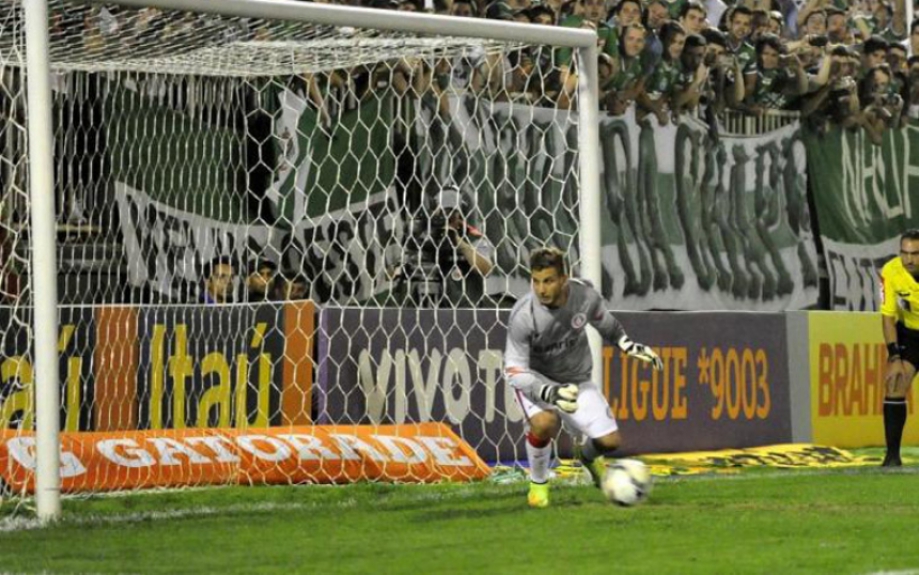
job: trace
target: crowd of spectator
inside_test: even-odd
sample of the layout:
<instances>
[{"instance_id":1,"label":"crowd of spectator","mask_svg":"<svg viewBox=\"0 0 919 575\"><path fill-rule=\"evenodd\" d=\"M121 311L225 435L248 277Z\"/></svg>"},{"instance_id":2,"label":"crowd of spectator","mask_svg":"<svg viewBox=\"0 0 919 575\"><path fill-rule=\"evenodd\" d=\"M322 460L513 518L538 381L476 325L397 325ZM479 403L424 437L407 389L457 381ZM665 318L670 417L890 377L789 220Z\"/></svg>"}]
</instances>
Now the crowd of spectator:
<instances>
[{"instance_id":1,"label":"crowd of spectator","mask_svg":"<svg viewBox=\"0 0 919 575\"><path fill-rule=\"evenodd\" d=\"M822 132L835 125L864 131L871 142L880 143L885 131L919 119L919 18L910 23L905 0L313 0L383 10L397 10L597 30L602 108L614 116L634 109L638 121L665 125L687 114L708 120L726 111L758 117L776 110L797 112L810 129ZM508 51L470 50L432 59L402 57L377 65L366 64L298 76L291 82L319 112L324 127L333 122L332 108L349 98L357 101L383 84L399 93L435 97L440 113L450 114L450 96L462 93L481 94L486 100L515 100L538 106L569 108L576 104L578 70L571 49L529 46ZM74 54L123 49L133 44L124 39L156 39L143 44L178 50L212 44L205 36L218 36L224 43L295 39L296 30L274 22L168 13L151 8L129 10L98 5L63 11L51 6L52 41L59 46L82 46ZM234 280L205 273L210 301L299 299L310 291L307 280L296 273L257 268L242 287L238 270L218 269L238 277ZM228 286L236 280L236 293Z\"/></svg>"},{"instance_id":2,"label":"crowd of spectator","mask_svg":"<svg viewBox=\"0 0 919 575\"><path fill-rule=\"evenodd\" d=\"M800 111L814 129L823 130L832 124L864 129L872 141L879 142L883 131L919 117L919 19L909 25L905 0L493 0L316 0L364 7L593 29L598 36L601 101L608 112L617 116L634 106L639 117L667 124L686 112L708 118L727 109L758 116L770 110ZM575 98L578 74L569 49L532 46L506 53L485 51L444 58L437 63L408 57L373 71L366 66L304 76L304 92L319 109L326 124L330 121L325 94L347 85L373 87L381 71L396 91L437 95L441 112L448 113L450 93L472 89L493 100L512 99L542 106L572 107ZM169 16L151 7L132 14L129 27L119 12L98 8L83 15L85 47L102 46L106 31L121 30L121 34L171 36L173 41L205 33L208 24L190 17ZM233 30L220 28L225 39L268 40L283 38L290 30L273 23L233 20ZM67 23L54 20L63 33Z\"/></svg>"},{"instance_id":3,"label":"crowd of spectator","mask_svg":"<svg viewBox=\"0 0 919 575\"><path fill-rule=\"evenodd\" d=\"M919 19L908 26L906 0L573 0L435 0L369 0L372 7L595 29L598 35L601 100L608 113L619 116L634 105L638 118L653 118L663 125L686 113L702 116L729 110L758 116L773 110L798 112L814 130L825 131L832 123L848 128L863 128L872 142L880 143L884 130L919 120ZM491 98L522 98L537 105L572 106L577 80L570 50L532 47L506 55L485 55L475 61L443 62L431 76L463 77L463 88L488 91ZM434 81L433 87L444 92L450 83ZM455 68L468 68L458 75Z\"/></svg>"},{"instance_id":4,"label":"crowd of spectator","mask_svg":"<svg viewBox=\"0 0 919 575\"><path fill-rule=\"evenodd\" d=\"M872 142L879 143L885 130L919 118L919 19L908 27L905 0L738 0L734 2L719 0L572 0L564 4L557 2L536 3L532 0L503 0L484 6L463 0L450 6L449 12L467 14L597 30L600 53L599 69L602 102L609 113L619 116L634 105L638 118L654 118L661 126L688 112L705 118L729 110L756 116L775 110L799 112L812 129L824 132L831 124L863 129ZM518 85L503 86L510 94L528 92L528 77L541 72L537 99L568 107L576 87L576 74L570 67L570 53L557 49L551 58L529 58L555 69L534 71L532 63L516 75L491 74ZM402 0L399 9L419 9L413 0Z\"/></svg>"},{"instance_id":5,"label":"crowd of spectator","mask_svg":"<svg viewBox=\"0 0 919 575\"><path fill-rule=\"evenodd\" d=\"M251 263L248 275L242 278L235 259L225 256L218 256L205 264L202 268L200 293L197 297L197 302L209 305L242 302L296 301L309 298L310 285L307 277L290 270L279 270L277 264L267 259L256 260Z\"/></svg>"},{"instance_id":6,"label":"crowd of spectator","mask_svg":"<svg viewBox=\"0 0 919 575\"><path fill-rule=\"evenodd\" d=\"M834 124L849 128L862 128L872 142L879 144L885 130L919 119L919 19L907 26L906 0L573 0L492 0L439 0L426 7L423 0L370 0L371 7L409 11L430 11L445 14L594 29L598 35L601 100L608 113L619 116L634 106L639 119L653 117L661 126L687 113L709 118L728 110L757 116L776 110L799 112L811 128L821 132ZM521 98L536 105L572 106L577 82L570 50L532 47L506 55L485 55L476 60L443 61L432 77L448 77L432 85L444 94L457 77L464 78L461 87L487 91L492 99ZM401 72L412 78L412 69Z\"/></svg>"}]
</instances>

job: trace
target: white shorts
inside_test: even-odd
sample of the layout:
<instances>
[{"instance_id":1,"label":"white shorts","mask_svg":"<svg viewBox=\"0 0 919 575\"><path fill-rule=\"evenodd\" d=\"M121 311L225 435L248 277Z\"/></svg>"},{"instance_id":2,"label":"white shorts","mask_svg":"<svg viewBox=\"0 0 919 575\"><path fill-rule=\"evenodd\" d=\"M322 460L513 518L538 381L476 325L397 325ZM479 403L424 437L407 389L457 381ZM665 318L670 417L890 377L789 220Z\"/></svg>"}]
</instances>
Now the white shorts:
<instances>
[{"instance_id":1,"label":"white shorts","mask_svg":"<svg viewBox=\"0 0 919 575\"><path fill-rule=\"evenodd\" d=\"M612 413L607 400L597 385L592 382L585 382L580 384L577 402L579 408L573 413L566 413L554 406L541 401L535 401L519 390L515 390L515 397L523 410L528 420L537 414L544 411L554 411L559 415L565 425L593 439L605 436L618 430L618 425Z\"/></svg>"}]
</instances>

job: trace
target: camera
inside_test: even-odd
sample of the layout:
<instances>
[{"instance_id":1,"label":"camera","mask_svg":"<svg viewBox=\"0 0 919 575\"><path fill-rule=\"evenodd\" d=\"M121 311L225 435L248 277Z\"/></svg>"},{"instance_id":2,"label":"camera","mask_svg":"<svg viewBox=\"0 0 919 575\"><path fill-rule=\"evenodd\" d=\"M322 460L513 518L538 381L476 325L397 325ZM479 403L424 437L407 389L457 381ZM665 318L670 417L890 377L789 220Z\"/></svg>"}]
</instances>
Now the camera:
<instances>
[{"instance_id":1,"label":"camera","mask_svg":"<svg viewBox=\"0 0 919 575\"><path fill-rule=\"evenodd\" d=\"M897 106L901 104L902 98L897 94L890 93L884 96L882 100L883 104L887 106Z\"/></svg>"},{"instance_id":2,"label":"camera","mask_svg":"<svg viewBox=\"0 0 919 575\"><path fill-rule=\"evenodd\" d=\"M448 186L433 196L428 196L422 204L421 208L412 220L411 235L414 244L428 251L453 248L453 241L445 242L449 233L454 231L455 222L456 218L464 222L470 210L470 203L456 186Z\"/></svg>"},{"instance_id":3,"label":"camera","mask_svg":"<svg viewBox=\"0 0 919 575\"><path fill-rule=\"evenodd\" d=\"M848 89L844 88L833 89L830 93L830 98L834 100L840 100L844 101L850 98L851 93Z\"/></svg>"},{"instance_id":4,"label":"camera","mask_svg":"<svg viewBox=\"0 0 919 575\"><path fill-rule=\"evenodd\" d=\"M816 47L824 47L828 45L829 41L827 36L823 35L818 35L809 38L808 41L809 45Z\"/></svg>"},{"instance_id":5,"label":"camera","mask_svg":"<svg viewBox=\"0 0 919 575\"><path fill-rule=\"evenodd\" d=\"M404 244L388 246L384 254L386 265L391 274L393 295L400 301L407 301L416 306L437 307L443 292L443 278L438 265L438 255L434 235L440 235L439 240L442 242L446 234L431 234L428 221L417 218L410 222Z\"/></svg>"},{"instance_id":6,"label":"camera","mask_svg":"<svg viewBox=\"0 0 919 575\"><path fill-rule=\"evenodd\" d=\"M456 260L456 239L450 227L450 221L458 215L464 219L469 209L469 203L457 188L448 186L435 195L428 197L417 214L411 220L402 250L390 257L400 260L392 266L401 270L394 280L394 288L417 305L436 307L444 295L444 283L445 273L452 269Z\"/></svg>"},{"instance_id":7,"label":"camera","mask_svg":"<svg viewBox=\"0 0 919 575\"><path fill-rule=\"evenodd\" d=\"M443 242L447 232L447 216L443 211L439 210L432 215L420 214L413 218L411 228L411 236L416 240L415 244L422 245L432 244L439 245Z\"/></svg>"},{"instance_id":8,"label":"camera","mask_svg":"<svg viewBox=\"0 0 919 575\"><path fill-rule=\"evenodd\" d=\"M854 79L850 76L843 76L833 82L832 87L833 93L840 92L848 92L852 90L856 84Z\"/></svg>"}]
</instances>

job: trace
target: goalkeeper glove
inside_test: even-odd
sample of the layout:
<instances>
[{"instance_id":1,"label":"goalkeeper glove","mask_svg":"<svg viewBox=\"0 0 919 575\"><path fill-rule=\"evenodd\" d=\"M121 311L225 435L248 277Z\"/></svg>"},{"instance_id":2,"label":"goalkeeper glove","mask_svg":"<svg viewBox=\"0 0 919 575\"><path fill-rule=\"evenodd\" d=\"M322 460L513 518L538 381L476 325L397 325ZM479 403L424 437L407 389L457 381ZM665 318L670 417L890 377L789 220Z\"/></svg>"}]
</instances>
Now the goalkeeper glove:
<instances>
[{"instance_id":1,"label":"goalkeeper glove","mask_svg":"<svg viewBox=\"0 0 919 575\"><path fill-rule=\"evenodd\" d=\"M655 370L663 370L663 362L657 354L648 346L634 342L626 336L622 336L618 343L620 349L628 355L636 358L646 363L650 363Z\"/></svg>"},{"instance_id":2,"label":"goalkeeper glove","mask_svg":"<svg viewBox=\"0 0 919 575\"><path fill-rule=\"evenodd\" d=\"M562 385L556 384L544 384L539 391L539 397L544 402L555 406L567 413L574 413L577 409L578 386L571 384L566 384Z\"/></svg>"}]
</instances>

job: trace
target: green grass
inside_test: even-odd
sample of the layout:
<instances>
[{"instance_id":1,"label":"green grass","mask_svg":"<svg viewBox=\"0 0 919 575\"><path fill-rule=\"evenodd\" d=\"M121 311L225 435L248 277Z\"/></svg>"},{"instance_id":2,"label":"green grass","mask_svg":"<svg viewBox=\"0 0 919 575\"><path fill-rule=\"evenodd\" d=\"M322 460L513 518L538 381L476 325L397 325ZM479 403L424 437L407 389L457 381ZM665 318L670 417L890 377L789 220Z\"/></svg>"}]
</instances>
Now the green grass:
<instances>
[{"instance_id":1,"label":"green grass","mask_svg":"<svg viewBox=\"0 0 919 575\"><path fill-rule=\"evenodd\" d=\"M540 511L526 508L524 483L415 486L378 485L232 488L64 500L66 520L49 528L0 531L0 570L17 572L266 573L616 573L831 573L835 575L919 569L919 468L909 467L889 473L875 468L813 471L778 471L660 480L646 505L627 509L610 506L591 486L553 486L551 507Z\"/></svg>"}]
</instances>

